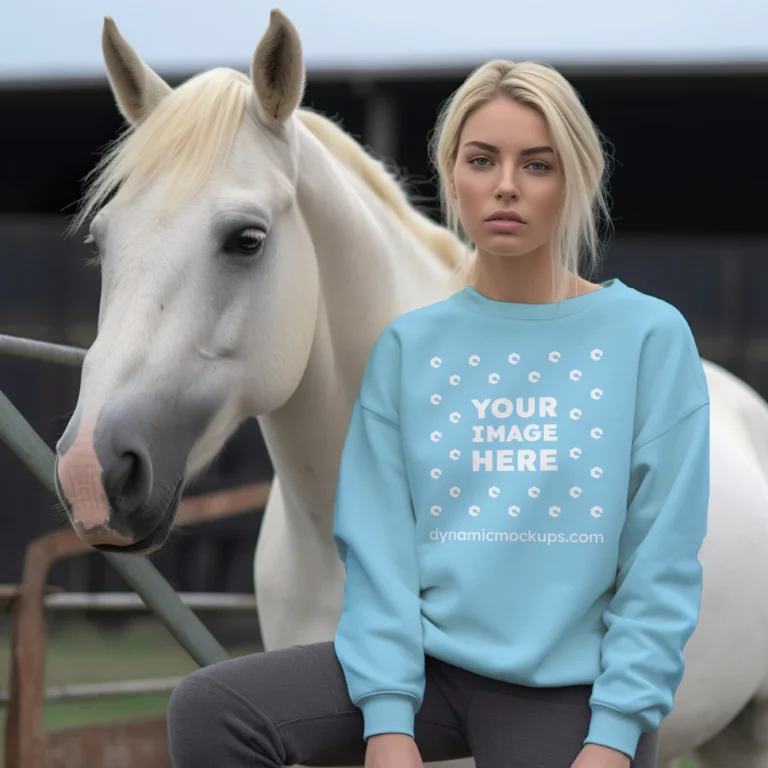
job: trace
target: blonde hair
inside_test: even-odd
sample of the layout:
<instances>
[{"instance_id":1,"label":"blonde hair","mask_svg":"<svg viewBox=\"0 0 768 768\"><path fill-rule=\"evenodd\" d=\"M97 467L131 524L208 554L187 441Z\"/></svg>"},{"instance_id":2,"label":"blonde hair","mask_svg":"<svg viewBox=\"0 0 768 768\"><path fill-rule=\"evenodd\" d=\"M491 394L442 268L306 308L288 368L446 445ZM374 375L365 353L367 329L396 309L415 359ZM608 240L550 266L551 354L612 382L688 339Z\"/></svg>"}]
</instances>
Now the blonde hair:
<instances>
[{"instance_id":1,"label":"blonde hair","mask_svg":"<svg viewBox=\"0 0 768 768\"><path fill-rule=\"evenodd\" d=\"M569 274L578 275L581 266L587 274L597 269L601 250L600 223L610 226L606 185L609 158L601 143L602 137L586 111L577 93L567 80L550 66L534 62L515 62L494 60L479 67L472 73L441 110L432 142L432 159L439 176L441 202L448 226L465 242L470 242L460 220L457 203L447 191L458 150L460 135L467 118L479 107L502 96L537 110L546 121L564 174L564 199L553 239L553 255L564 269L555 271L555 298L565 298ZM471 280L475 265L474 259L464 264L458 273L459 280L465 283Z\"/></svg>"}]
</instances>

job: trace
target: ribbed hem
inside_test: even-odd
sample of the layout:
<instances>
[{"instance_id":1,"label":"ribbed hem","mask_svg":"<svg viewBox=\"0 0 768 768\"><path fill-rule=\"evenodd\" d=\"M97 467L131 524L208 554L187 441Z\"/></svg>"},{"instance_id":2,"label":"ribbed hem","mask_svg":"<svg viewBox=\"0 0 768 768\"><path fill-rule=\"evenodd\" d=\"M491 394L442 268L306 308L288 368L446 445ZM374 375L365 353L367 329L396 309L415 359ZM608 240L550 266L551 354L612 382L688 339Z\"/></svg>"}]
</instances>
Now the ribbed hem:
<instances>
[{"instance_id":1,"label":"ribbed hem","mask_svg":"<svg viewBox=\"0 0 768 768\"><path fill-rule=\"evenodd\" d=\"M584 743L592 743L602 745L617 750L626 754L632 759L635 755L638 741L642 732L641 724L634 718L606 707L595 705L592 708L592 714L589 731Z\"/></svg>"},{"instance_id":2,"label":"ribbed hem","mask_svg":"<svg viewBox=\"0 0 768 768\"><path fill-rule=\"evenodd\" d=\"M417 701L410 696L403 694L392 694L388 693L368 696L359 701L358 705L363 714L364 722L364 736L366 740L371 736L384 733L401 733L414 737L414 724Z\"/></svg>"}]
</instances>

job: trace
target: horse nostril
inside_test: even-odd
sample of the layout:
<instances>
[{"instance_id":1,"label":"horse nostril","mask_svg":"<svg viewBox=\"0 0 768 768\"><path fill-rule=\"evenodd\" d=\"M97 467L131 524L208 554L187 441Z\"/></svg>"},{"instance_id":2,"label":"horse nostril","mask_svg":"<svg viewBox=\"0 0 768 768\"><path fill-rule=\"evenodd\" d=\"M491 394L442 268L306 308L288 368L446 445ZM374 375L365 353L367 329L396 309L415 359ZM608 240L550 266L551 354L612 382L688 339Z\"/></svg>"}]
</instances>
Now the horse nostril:
<instances>
[{"instance_id":1,"label":"horse nostril","mask_svg":"<svg viewBox=\"0 0 768 768\"><path fill-rule=\"evenodd\" d=\"M121 458L121 464L123 465L122 474L122 496L128 496L135 495L141 480L141 461L138 455L133 452L125 452Z\"/></svg>"},{"instance_id":2,"label":"horse nostril","mask_svg":"<svg viewBox=\"0 0 768 768\"><path fill-rule=\"evenodd\" d=\"M132 514L142 508L147 502L150 495L152 482L150 461L141 452L127 450L114 457L113 461L103 469L103 481L106 494L112 509L119 514Z\"/></svg>"}]
</instances>

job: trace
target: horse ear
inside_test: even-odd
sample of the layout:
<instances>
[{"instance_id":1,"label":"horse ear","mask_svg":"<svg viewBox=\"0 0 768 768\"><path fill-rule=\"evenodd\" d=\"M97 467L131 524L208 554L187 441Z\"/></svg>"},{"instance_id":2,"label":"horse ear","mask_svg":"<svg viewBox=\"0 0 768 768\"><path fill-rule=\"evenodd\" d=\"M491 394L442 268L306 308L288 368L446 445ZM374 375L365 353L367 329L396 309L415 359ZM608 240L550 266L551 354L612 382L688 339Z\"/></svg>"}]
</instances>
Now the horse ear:
<instances>
[{"instance_id":1,"label":"horse ear","mask_svg":"<svg viewBox=\"0 0 768 768\"><path fill-rule=\"evenodd\" d=\"M112 18L105 17L102 36L102 51L111 87L119 109L126 119L133 124L138 123L150 113L163 97L171 91L170 86L140 59L138 55L122 36Z\"/></svg>"},{"instance_id":2,"label":"horse ear","mask_svg":"<svg viewBox=\"0 0 768 768\"><path fill-rule=\"evenodd\" d=\"M275 8L270 14L270 24L255 51L251 66L251 79L260 105L266 118L281 125L288 119L301 102L305 85L305 71L301 41L296 29L286 16Z\"/></svg>"}]
</instances>

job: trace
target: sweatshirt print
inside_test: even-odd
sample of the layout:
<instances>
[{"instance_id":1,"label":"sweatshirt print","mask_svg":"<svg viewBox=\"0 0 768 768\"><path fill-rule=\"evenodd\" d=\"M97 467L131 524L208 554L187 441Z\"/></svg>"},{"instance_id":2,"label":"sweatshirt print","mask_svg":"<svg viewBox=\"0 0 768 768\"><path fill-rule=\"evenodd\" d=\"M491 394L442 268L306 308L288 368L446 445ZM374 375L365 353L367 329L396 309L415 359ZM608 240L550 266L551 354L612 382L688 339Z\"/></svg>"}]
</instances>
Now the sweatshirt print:
<instances>
[{"instance_id":1,"label":"sweatshirt print","mask_svg":"<svg viewBox=\"0 0 768 768\"><path fill-rule=\"evenodd\" d=\"M640 733L656 728L670 711L684 668L683 651L698 619L702 578L698 554L705 534L709 491L709 399L703 369L690 329L679 311L614 279L589 294L552 304L524 304L493 301L469 287L443 301L404 314L386 327L371 352L341 458L333 528L337 550L346 570L343 607L334 642L353 702L363 711L366 738L385 731L413 734L414 718L424 696L426 654L487 677L533 687L592 684L590 728L586 740L634 755Z\"/></svg>"}]
</instances>

